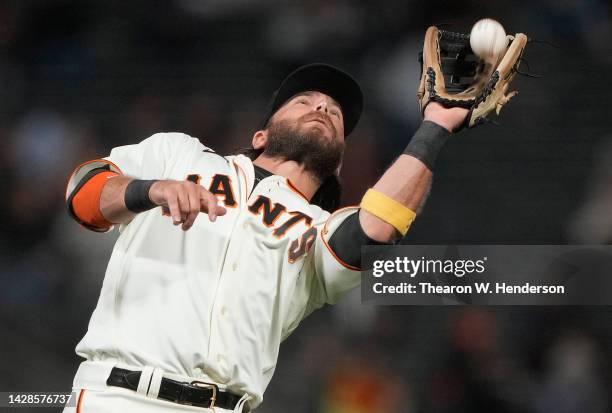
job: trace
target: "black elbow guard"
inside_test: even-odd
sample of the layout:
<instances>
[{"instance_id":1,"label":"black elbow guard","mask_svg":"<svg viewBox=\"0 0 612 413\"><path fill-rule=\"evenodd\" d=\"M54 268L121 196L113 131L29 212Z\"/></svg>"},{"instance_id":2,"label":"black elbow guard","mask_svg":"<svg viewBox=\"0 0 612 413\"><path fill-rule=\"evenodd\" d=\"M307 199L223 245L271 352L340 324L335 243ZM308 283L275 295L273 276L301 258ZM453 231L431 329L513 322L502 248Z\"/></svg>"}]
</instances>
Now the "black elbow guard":
<instances>
[{"instance_id":1,"label":"black elbow guard","mask_svg":"<svg viewBox=\"0 0 612 413\"><path fill-rule=\"evenodd\" d=\"M346 263L354 267L361 268L361 246L368 245L389 245L389 244L371 239L364 231L359 221L359 214L358 212L351 215L345 219L330 237L328 244L337 257Z\"/></svg>"}]
</instances>

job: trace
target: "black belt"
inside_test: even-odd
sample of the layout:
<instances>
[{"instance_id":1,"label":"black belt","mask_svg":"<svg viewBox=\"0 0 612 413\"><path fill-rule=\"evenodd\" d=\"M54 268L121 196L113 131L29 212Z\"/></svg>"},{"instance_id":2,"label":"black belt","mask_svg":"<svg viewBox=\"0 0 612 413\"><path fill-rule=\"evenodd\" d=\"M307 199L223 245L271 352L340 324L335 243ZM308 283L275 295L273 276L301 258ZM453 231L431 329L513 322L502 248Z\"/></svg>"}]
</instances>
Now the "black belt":
<instances>
[{"instance_id":1,"label":"black belt","mask_svg":"<svg viewBox=\"0 0 612 413\"><path fill-rule=\"evenodd\" d=\"M162 378L160 387L157 398L181 404L207 408L218 407L225 409L233 410L241 397L232 393L220 390L216 384L197 381L187 382L181 382L166 378ZM106 382L107 385L125 388L136 391L141 375L141 371L132 371L114 367ZM244 411L248 413L249 409L246 404Z\"/></svg>"}]
</instances>

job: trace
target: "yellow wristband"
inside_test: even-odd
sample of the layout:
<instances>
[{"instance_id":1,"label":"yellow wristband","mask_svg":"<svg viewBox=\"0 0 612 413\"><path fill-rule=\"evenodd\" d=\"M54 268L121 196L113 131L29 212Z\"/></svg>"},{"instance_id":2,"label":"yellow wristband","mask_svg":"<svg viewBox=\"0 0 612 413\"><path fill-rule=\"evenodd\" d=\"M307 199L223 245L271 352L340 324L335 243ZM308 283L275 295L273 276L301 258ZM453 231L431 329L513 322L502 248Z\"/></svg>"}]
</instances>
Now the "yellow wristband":
<instances>
[{"instance_id":1,"label":"yellow wristband","mask_svg":"<svg viewBox=\"0 0 612 413\"><path fill-rule=\"evenodd\" d=\"M362 199L360 207L373 215L395 227L402 236L406 234L411 224L414 220L416 216L415 212L383 193L372 189L369 189Z\"/></svg>"}]
</instances>

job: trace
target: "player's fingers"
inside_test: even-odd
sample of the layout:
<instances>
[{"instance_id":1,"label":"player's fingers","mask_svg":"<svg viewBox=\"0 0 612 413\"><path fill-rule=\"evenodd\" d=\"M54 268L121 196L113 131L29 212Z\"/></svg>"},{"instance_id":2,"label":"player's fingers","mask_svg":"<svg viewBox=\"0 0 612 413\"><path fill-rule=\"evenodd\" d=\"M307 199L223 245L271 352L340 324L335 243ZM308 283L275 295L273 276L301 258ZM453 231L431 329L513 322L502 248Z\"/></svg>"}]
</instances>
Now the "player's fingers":
<instances>
[{"instance_id":1,"label":"player's fingers","mask_svg":"<svg viewBox=\"0 0 612 413\"><path fill-rule=\"evenodd\" d=\"M197 216L200 211L200 201L199 194L195 187L196 186L190 186L188 191L189 205L189 213L185 221L182 226L182 230L188 230L193 224Z\"/></svg>"},{"instance_id":2,"label":"player's fingers","mask_svg":"<svg viewBox=\"0 0 612 413\"><path fill-rule=\"evenodd\" d=\"M208 213L209 219L212 223L216 220L217 216L217 201L218 203L216 196L215 196L211 194L208 199Z\"/></svg>"},{"instance_id":3,"label":"player's fingers","mask_svg":"<svg viewBox=\"0 0 612 413\"><path fill-rule=\"evenodd\" d=\"M181 219L180 222L185 222L189 213L190 206L189 202L189 198L186 189L182 187L179 187L177 193L180 211L180 215Z\"/></svg>"},{"instance_id":4,"label":"player's fingers","mask_svg":"<svg viewBox=\"0 0 612 413\"><path fill-rule=\"evenodd\" d=\"M168 206L174 225L178 225L181 221L181 217L179 205L178 201L178 197L175 193L174 195L167 197L167 202Z\"/></svg>"},{"instance_id":5,"label":"player's fingers","mask_svg":"<svg viewBox=\"0 0 612 413\"><path fill-rule=\"evenodd\" d=\"M217 200L216 196L211 193L207 191L202 195L202 210L207 212L210 221L213 222L216 220L217 215Z\"/></svg>"},{"instance_id":6,"label":"player's fingers","mask_svg":"<svg viewBox=\"0 0 612 413\"><path fill-rule=\"evenodd\" d=\"M199 194L200 200L200 212L204 212L208 213L209 207L209 201L213 198L217 199L216 198L212 193L205 189L201 187L200 188Z\"/></svg>"},{"instance_id":7,"label":"player's fingers","mask_svg":"<svg viewBox=\"0 0 612 413\"><path fill-rule=\"evenodd\" d=\"M216 214L217 216L221 216L226 214L227 210L225 207L218 205L216 205Z\"/></svg>"},{"instance_id":8,"label":"player's fingers","mask_svg":"<svg viewBox=\"0 0 612 413\"><path fill-rule=\"evenodd\" d=\"M214 202L210 205L209 210L213 212L213 222L218 216L222 216L225 215L227 211L225 207L218 205L216 197L214 197ZM209 215L210 217L210 213L209 211Z\"/></svg>"},{"instance_id":9,"label":"player's fingers","mask_svg":"<svg viewBox=\"0 0 612 413\"><path fill-rule=\"evenodd\" d=\"M207 191L202 191L199 193L200 201L200 212L208 212L208 196L206 192Z\"/></svg>"}]
</instances>

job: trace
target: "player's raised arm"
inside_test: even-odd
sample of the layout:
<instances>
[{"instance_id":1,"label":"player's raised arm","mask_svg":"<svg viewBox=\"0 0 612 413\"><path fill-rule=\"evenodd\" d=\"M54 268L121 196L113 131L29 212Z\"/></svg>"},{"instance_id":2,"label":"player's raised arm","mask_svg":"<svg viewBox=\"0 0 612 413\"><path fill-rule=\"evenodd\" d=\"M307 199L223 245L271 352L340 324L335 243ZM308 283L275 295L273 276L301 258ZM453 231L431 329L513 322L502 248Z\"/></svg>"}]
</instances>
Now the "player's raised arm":
<instances>
[{"instance_id":1,"label":"player's raised arm","mask_svg":"<svg viewBox=\"0 0 612 413\"><path fill-rule=\"evenodd\" d=\"M463 123L468 113L468 109L460 108L445 108L437 103L431 103L425 110L423 123L417 131L404 152L392 165L366 194L363 199L359 219L364 232L372 239L381 242L389 242L405 234L408 228L428 193L431 183L433 166L438 153L454 129Z\"/></svg>"},{"instance_id":2,"label":"player's raised arm","mask_svg":"<svg viewBox=\"0 0 612 413\"><path fill-rule=\"evenodd\" d=\"M464 127L473 127L485 122L489 114L494 111L499 115L500 109L518 92L509 92L509 85L516 73L528 38L522 32L510 37L502 33L480 33L472 33L472 37L466 34L449 32L431 25L426 32L423 48L421 80L417 94L424 121L405 151L385 173L375 186L366 193L361 203L360 222L365 233L374 240L387 242L405 234L428 192L433 164L440 149L450 134ZM469 45L478 39L476 51ZM498 45L495 39L501 38L505 40ZM483 50L496 52L482 54ZM496 25L484 25L490 28Z\"/></svg>"}]
</instances>

